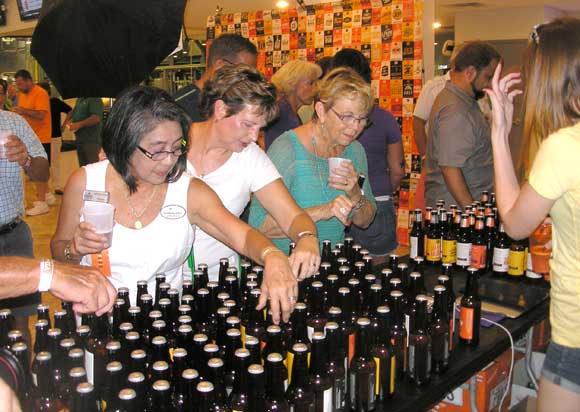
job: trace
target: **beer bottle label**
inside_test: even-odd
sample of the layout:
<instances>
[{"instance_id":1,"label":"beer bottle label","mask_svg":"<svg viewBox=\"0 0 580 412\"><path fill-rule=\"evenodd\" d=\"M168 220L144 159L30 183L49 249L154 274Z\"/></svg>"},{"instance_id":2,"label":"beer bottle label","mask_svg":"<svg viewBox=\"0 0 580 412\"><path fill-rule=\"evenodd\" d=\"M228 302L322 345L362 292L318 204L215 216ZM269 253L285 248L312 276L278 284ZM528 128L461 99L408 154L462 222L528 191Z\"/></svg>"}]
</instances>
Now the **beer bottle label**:
<instances>
[{"instance_id":1,"label":"beer bottle label","mask_svg":"<svg viewBox=\"0 0 580 412\"><path fill-rule=\"evenodd\" d=\"M426 260L430 262L439 262L441 259L441 238L427 238L426 249Z\"/></svg>"},{"instance_id":2,"label":"beer bottle label","mask_svg":"<svg viewBox=\"0 0 580 412\"><path fill-rule=\"evenodd\" d=\"M94 355L91 351L85 350L85 365L86 377L88 382L94 385Z\"/></svg>"},{"instance_id":3,"label":"beer bottle label","mask_svg":"<svg viewBox=\"0 0 580 412\"><path fill-rule=\"evenodd\" d=\"M381 368L381 362L380 358L376 357L374 357L376 367L375 370L375 378L376 376L375 385L375 393L378 397L380 395L381 383L381 372L380 374Z\"/></svg>"},{"instance_id":4,"label":"beer bottle label","mask_svg":"<svg viewBox=\"0 0 580 412\"><path fill-rule=\"evenodd\" d=\"M464 243L458 242L457 245L457 265L466 267L470 265L471 261L471 247L472 247L471 243Z\"/></svg>"},{"instance_id":5,"label":"beer bottle label","mask_svg":"<svg viewBox=\"0 0 580 412\"><path fill-rule=\"evenodd\" d=\"M346 382L346 376L344 376L334 380L334 394L335 404L339 410L346 406L346 389L347 391Z\"/></svg>"},{"instance_id":6,"label":"beer bottle label","mask_svg":"<svg viewBox=\"0 0 580 412\"><path fill-rule=\"evenodd\" d=\"M515 276L522 276L524 275L526 260L526 255L524 250L520 251L516 251L510 250L508 260L508 275Z\"/></svg>"},{"instance_id":7,"label":"beer bottle label","mask_svg":"<svg viewBox=\"0 0 580 412\"><path fill-rule=\"evenodd\" d=\"M503 273L508 272L508 260L510 252L509 248L494 248L493 255L493 271Z\"/></svg>"},{"instance_id":8,"label":"beer bottle label","mask_svg":"<svg viewBox=\"0 0 580 412\"><path fill-rule=\"evenodd\" d=\"M418 237L414 236L411 236L410 239L410 258L413 259L417 257L418 255L418 245L419 241Z\"/></svg>"},{"instance_id":9,"label":"beer bottle label","mask_svg":"<svg viewBox=\"0 0 580 412\"><path fill-rule=\"evenodd\" d=\"M294 353L292 351L288 351L287 356L286 362L287 362L288 379L288 383L291 384L292 380L292 370L294 357Z\"/></svg>"},{"instance_id":10,"label":"beer bottle label","mask_svg":"<svg viewBox=\"0 0 580 412\"><path fill-rule=\"evenodd\" d=\"M355 349L355 339L356 335L357 334L353 333L349 335L348 344L348 364L350 365L352 359L354 355Z\"/></svg>"},{"instance_id":11,"label":"beer bottle label","mask_svg":"<svg viewBox=\"0 0 580 412\"><path fill-rule=\"evenodd\" d=\"M442 263L448 263L455 264L457 259L457 240L442 240Z\"/></svg>"},{"instance_id":12,"label":"beer bottle label","mask_svg":"<svg viewBox=\"0 0 580 412\"><path fill-rule=\"evenodd\" d=\"M375 388L376 380L376 372L374 371L371 373L361 373L349 372L349 392L351 405L359 405L359 396L367 396L367 402L368 410L375 410L376 396Z\"/></svg>"},{"instance_id":13,"label":"beer bottle label","mask_svg":"<svg viewBox=\"0 0 580 412\"><path fill-rule=\"evenodd\" d=\"M390 379L389 392L390 394L394 394L395 390L395 386L396 366L396 356L392 355L391 357L390 366L390 372L391 370Z\"/></svg>"},{"instance_id":14,"label":"beer bottle label","mask_svg":"<svg viewBox=\"0 0 580 412\"><path fill-rule=\"evenodd\" d=\"M474 309L462 306L460 308L460 338L468 340L473 339L473 333L474 313Z\"/></svg>"},{"instance_id":15,"label":"beer bottle label","mask_svg":"<svg viewBox=\"0 0 580 412\"><path fill-rule=\"evenodd\" d=\"M485 269L486 263L486 245L471 245L471 266L475 267L479 269Z\"/></svg>"},{"instance_id":16,"label":"beer bottle label","mask_svg":"<svg viewBox=\"0 0 580 412\"><path fill-rule=\"evenodd\" d=\"M333 408L333 390L332 385L331 387L323 392L323 407L322 411L325 412L332 412Z\"/></svg>"}]
</instances>

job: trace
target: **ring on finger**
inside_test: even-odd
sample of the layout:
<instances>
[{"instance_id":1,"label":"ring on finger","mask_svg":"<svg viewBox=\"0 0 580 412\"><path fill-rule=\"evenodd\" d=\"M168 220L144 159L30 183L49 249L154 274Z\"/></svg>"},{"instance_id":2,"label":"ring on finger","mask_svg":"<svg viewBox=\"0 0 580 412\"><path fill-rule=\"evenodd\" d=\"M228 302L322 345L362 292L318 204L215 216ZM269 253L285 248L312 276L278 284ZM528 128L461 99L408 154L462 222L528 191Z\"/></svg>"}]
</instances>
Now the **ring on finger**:
<instances>
[{"instance_id":1,"label":"ring on finger","mask_svg":"<svg viewBox=\"0 0 580 412\"><path fill-rule=\"evenodd\" d=\"M289 296L289 300L292 302L294 302L296 299L296 297L294 296Z\"/></svg>"},{"instance_id":2,"label":"ring on finger","mask_svg":"<svg viewBox=\"0 0 580 412\"><path fill-rule=\"evenodd\" d=\"M343 207L342 206L339 210L341 214L345 215L346 213L346 208Z\"/></svg>"}]
</instances>

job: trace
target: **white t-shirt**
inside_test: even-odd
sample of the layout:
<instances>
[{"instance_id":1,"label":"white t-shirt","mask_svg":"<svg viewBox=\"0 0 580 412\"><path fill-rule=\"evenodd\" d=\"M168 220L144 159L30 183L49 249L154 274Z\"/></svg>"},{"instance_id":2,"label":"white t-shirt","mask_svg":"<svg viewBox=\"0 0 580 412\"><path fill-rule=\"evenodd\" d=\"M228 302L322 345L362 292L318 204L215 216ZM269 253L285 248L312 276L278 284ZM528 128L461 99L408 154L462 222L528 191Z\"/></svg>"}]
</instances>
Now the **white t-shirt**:
<instances>
[{"instance_id":1,"label":"white t-shirt","mask_svg":"<svg viewBox=\"0 0 580 412\"><path fill-rule=\"evenodd\" d=\"M264 151L256 144L252 143L242 151L238 153L234 152L224 164L214 171L202 177L198 175L192 164L188 161L188 172L193 176L198 177L214 190L226 208L233 214L239 217L250 200L251 194L259 190L280 177L276 168ZM212 237L199 228L196 228L195 233L194 254L195 264L206 263L209 267L210 280L217 280L220 258L226 258L230 259L230 265L237 266L237 253Z\"/></svg>"},{"instance_id":2,"label":"white t-shirt","mask_svg":"<svg viewBox=\"0 0 580 412\"><path fill-rule=\"evenodd\" d=\"M424 86L417 101L413 115L423 120L428 121L432 107L436 97L443 89L447 81L450 80L450 72L447 72L445 75L436 77L428 81Z\"/></svg>"}]
</instances>

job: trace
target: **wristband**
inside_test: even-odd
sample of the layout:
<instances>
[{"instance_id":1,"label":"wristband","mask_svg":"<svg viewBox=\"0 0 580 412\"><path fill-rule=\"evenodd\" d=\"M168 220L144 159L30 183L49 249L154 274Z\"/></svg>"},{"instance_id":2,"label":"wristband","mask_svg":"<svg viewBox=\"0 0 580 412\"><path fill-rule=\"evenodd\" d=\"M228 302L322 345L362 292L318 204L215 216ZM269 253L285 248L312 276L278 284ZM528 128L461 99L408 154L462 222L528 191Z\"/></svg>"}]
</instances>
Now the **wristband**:
<instances>
[{"instance_id":1,"label":"wristband","mask_svg":"<svg viewBox=\"0 0 580 412\"><path fill-rule=\"evenodd\" d=\"M269 254L279 252L279 253L283 253L281 250L274 246L269 246L262 250L260 257L261 257L262 262L265 262L265 259Z\"/></svg>"},{"instance_id":2,"label":"wristband","mask_svg":"<svg viewBox=\"0 0 580 412\"><path fill-rule=\"evenodd\" d=\"M305 236L312 237L316 237L318 236L311 231L307 230L305 231L301 231L303 232L298 233L297 238L297 240L299 240L303 237L307 237Z\"/></svg>"},{"instance_id":3,"label":"wristband","mask_svg":"<svg viewBox=\"0 0 580 412\"><path fill-rule=\"evenodd\" d=\"M52 260L42 258L40 264L40 272L38 290L40 292L46 292L51 288L54 270L54 264Z\"/></svg>"}]
</instances>

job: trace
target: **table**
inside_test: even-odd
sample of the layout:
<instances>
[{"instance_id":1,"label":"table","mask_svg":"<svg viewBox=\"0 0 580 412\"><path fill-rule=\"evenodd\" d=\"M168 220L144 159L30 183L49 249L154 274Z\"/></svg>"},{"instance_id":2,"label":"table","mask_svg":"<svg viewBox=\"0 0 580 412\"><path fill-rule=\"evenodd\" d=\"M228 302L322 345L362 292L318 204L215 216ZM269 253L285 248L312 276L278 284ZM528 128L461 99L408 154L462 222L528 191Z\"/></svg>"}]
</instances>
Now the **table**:
<instances>
[{"instance_id":1,"label":"table","mask_svg":"<svg viewBox=\"0 0 580 412\"><path fill-rule=\"evenodd\" d=\"M442 375L433 374L430 384L422 387L417 387L405 380L397 382L396 393L392 399L378 406L376 412L416 412L429 409L438 403L450 392L464 383L476 373L510 348L510 342L506 332L495 326L481 329L479 346L475 348L463 346L456 344L452 353L448 370ZM536 324L547 318L549 309L549 286L545 284L534 285L502 279L494 279L489 273L481 276L480 289L480 294L483 300L489 300L495 302L501 302L512 307L517 307L524 312L515 319L507 318L499 322L510 331L515 342L521 338ZM432 290L439 270L432 268L426 268L424 272L428 292ZM454 289L456 294L461 294L466 280L466 275L461 273L454 273Z\"/></svg>"}]
</instances>

